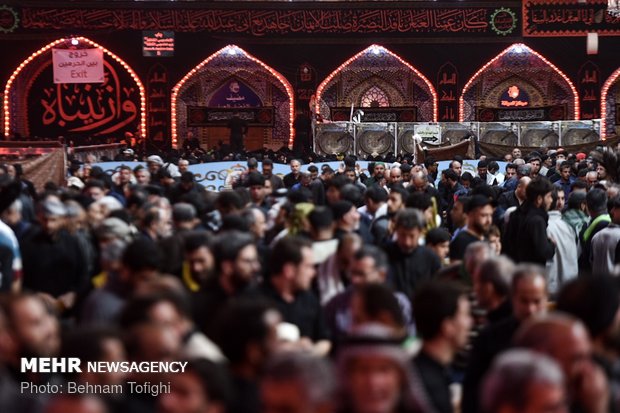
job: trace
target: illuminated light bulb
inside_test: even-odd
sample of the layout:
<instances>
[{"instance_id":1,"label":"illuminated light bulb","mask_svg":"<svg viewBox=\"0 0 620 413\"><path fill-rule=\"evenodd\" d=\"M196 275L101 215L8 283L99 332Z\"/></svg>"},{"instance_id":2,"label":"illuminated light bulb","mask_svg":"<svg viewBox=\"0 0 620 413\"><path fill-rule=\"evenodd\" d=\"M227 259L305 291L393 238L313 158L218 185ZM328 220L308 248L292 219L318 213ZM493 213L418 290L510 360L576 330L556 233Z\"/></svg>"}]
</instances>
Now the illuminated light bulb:
<instances>
[{"instance_id":1,"label":"illuminated light bulb","mask_svg":"<svg viewBox=\"0 0 620 413\"><path fill-rule=\"evenodd\" d=\"M71 38L71 43L73 46L77 46L79 43L79 41L77 39L73 38L72 40Z\"/></svg>"}]
</instances>

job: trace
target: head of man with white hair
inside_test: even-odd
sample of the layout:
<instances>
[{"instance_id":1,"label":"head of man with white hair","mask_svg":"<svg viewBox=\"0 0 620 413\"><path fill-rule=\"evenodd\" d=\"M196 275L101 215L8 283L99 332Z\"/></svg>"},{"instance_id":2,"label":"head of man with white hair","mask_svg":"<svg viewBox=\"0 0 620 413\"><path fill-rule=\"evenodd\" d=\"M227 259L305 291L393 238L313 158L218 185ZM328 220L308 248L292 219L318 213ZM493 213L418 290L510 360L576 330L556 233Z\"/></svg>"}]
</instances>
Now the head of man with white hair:
<instances>
[{"instance_id":1,"label":"head of man with white hair","mask_svg":"<svg viewBox=\"0 0 620 413\"><path fill-rule=\"evenodd\" d=\"M567 403L564 385L564 375L556 362L549 357L530 350L520 349L515 349L502 354L498 357L484 380L481 402L483 413L502 413L567 412Z\"/></svg>"}]
</instances>

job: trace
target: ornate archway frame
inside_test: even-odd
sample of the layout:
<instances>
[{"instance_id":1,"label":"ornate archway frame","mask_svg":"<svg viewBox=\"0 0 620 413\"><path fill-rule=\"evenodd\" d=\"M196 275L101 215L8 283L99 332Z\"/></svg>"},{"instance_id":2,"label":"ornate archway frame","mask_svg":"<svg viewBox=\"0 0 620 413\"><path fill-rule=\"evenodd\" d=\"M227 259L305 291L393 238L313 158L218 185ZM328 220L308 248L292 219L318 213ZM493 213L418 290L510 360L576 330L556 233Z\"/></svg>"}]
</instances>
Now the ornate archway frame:
<instances>
[{"instance_id":1,"label":"ornate archway frame","mask_svg":"<svg viewBox=\"0 0 620 413\"><path fill-rule=\"evenodd\" d=\"M84 37L74 37L72 38L62 38L50 43L34 52L15 69L9 78L5 86L3 98L4 135L5 139L9 139L11 128L11 108L10 99L11 87L21 72L36 59L54 47L72 40L76 40L79 42L83 42L94 48L98 48L118 63L129 73L131 78L135 81L139 89L140 99L140 133L145 138L147 137L146 118L146 94L144 86L136 72L122 59L104 47L93 41Z\"/></svg>"},{"instance_id":2,"label":"ornate archway frame","mask_svg":"<svg viewBox=\"0 0 620 413\"><path fill-rule=\"evenodd\" d=\"M260 60L239 47L235 45L228 45L223 48L210 55L191 70L173 87L171 97L171 127L172 147L176 149L178 141L177 118L177 103L178 97L184 85L206 65L217 57L225 53L233 55L237 54L241 54L246 58L262 67L277 79L285 89L289 99L289 136L288 147L292 148L294 137L293 123L295 114L294 109L294 94L292 86L283 75Z\"/></svg>"},{"instance_id":3,"label":"ornate archway frame","mask_svg":"<svg viewBox=\"0 0 620 413\"><path fill-rule=\"evenodd\" d=\"M601 90L601 138L606 140L607 130L607 99L609 91L613 86L615 86L620 76L620 67L611 74L605 82ZM615 120L614 123L615 126Z\"/></svg>"},{"instance_id":4,"label":"ornate archway frame","mask_svg":"<svg viewBox=\"0 0 620 413\"><path fill-rule=\"evenodd\" d=\"M505 55L516 48L520 48L533 54L551 68L564 79L573 94L574 108L574 112L573 116L574 120L579 120L580 114L580 106L578 92L570 78L557 67L542 55L523 43L515 43L505 49L489 61L479 69L476 72L468 81L463 88L463 89L459 98L459 121L464 122L464 97L467 92L475 83L478 79L488 68Z\"/></svg>"},{"instance_id":5,"label":"ornate archway frame","mask_svg":"<svg viewBox=\"0 0 620 413\"><path fill-rule=\"evenodd\" d=\"M321 98L325 89L333 79L336 76L345 68L358 59L368 53L385 53L396 59L423 80L423 81L427 86L433 99L433 122L437 122L438 114L438 99L436 91L434 87L427 77L423 75L420 71L396 54L380 45L373 44L347 60L325 78L320 84L317 89L316 98L316 113L320 113L320 106Z\"/></svg>"}]
</instances>

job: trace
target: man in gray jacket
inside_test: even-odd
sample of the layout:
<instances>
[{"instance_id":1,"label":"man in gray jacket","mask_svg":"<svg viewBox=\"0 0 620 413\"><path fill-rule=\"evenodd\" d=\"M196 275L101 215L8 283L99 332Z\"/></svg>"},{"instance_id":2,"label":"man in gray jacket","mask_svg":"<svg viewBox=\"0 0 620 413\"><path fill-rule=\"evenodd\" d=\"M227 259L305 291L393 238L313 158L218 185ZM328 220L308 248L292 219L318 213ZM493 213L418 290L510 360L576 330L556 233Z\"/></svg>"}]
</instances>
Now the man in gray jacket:
<instances>
[{"instance_id":1,"label":"man in gray jacket","mask_svg":"<svg viewBox=\"0 0 620 413\"><path fill-rule=\"evenodd\" d=\"M616 248L620 239L620 196L615 196L609 204L609 212L612 221L608 226L597 233L592 239L592 274L597 276L601 275L614 275L615 263L617 261L616 252Z\"/></svg>"},{"instance_id":2,"label":"man in gray jacket","mask_svg":"<svg viewBox=\"0 0 620 413\"><path fill-rule=\"evenodd\" d=\"M547 280L549 293L553 296L557 294L563 284L578 276L578 263L577 236L573 228L562 219L562 212L565 202L565 195L564 190L560 187L556 187L552 193L553 199L548 215L547 236L555 241L555 254L546 264L548 276Z\"/></svg>"}]
</instances>

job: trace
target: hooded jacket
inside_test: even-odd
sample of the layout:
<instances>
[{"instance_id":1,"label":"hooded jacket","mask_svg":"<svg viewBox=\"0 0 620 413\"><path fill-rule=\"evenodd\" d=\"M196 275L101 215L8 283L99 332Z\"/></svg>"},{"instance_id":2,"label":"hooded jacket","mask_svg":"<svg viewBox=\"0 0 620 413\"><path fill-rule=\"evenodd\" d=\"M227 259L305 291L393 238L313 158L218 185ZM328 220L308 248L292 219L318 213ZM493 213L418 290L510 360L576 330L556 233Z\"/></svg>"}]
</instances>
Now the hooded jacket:
<instances>
[{"instance_id":1,"label":"hooded jacket","mask_svg":"<svg viewBox=\"0 0 620 413\"><path fill-rule=\"evenodd\" d=\"M506 254L517 263L526 262L535 263L543 266L555 255L555 246L551 240L547 237L548 214L544 209L535 207L531 203L527 202L518 207L510 216L510 219L506 226L502 243Z\"/></svg>"}]
</instances>

